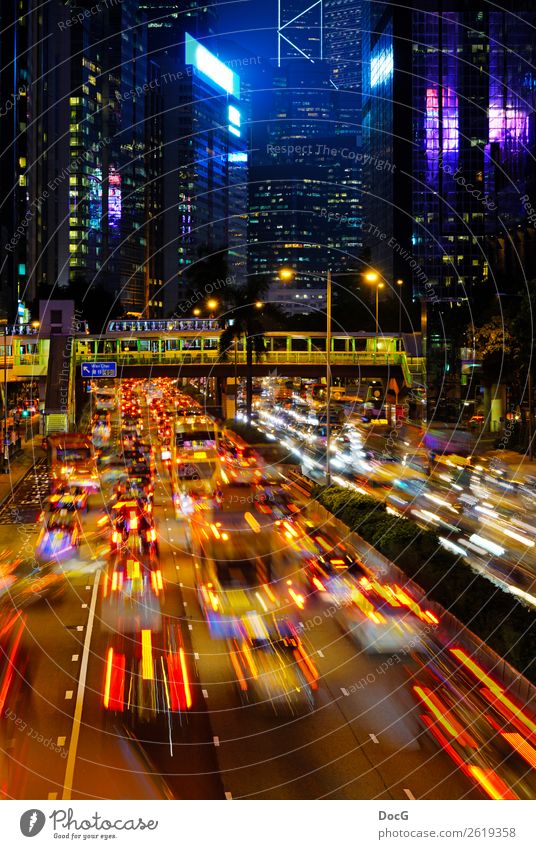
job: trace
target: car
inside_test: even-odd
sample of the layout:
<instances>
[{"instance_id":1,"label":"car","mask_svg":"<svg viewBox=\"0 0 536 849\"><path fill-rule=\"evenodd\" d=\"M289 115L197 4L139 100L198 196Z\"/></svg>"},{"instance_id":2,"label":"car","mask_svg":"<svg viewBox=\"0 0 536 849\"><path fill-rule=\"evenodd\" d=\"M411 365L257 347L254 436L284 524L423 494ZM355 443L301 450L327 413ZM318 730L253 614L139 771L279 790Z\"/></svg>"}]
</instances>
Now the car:
<instances>
[{"instance_id":1,"label":"car","mask_svg":"<svg viewBox=\"0 0 536 849\"><path fill-rule=\"evenodd\" d=\"M55 600L64 594L66 582L63 572L50 564L43 565L32 559L26 558L10 564L10 570L2 579L0 583L0 602L3 607L9 606L16 610L22 610L43 599Z\"/></svg>"},{"instance_id":2,"label":"car","mask_svg":"<svg viewBox=\"0 0 536 849\"><path fill-rule=\"evenodd\" d=\"M133 499L122 498L113 505L112 512L112 528L110 544L112 551L117 551L128 544L130 547L138 545L142 553L157 552L158 546L156 531L151 515L150 505L137 498Z\"/></svg>"},{"instance_id":3,"label":"car","mask_svg":"<svg viewBox=\"0 0 536 849\"><path fill-rule=\"evenodd\" d=\"M89 496L87 491L80 488L67 488L62 491L58 491L53 495L49 496L48 502L52 510L59 510L64 509L70 511L78 510L87 513L89 510Z\"/></svg>"},{"instance_id":4,"label":"car","mask_svg":"<svg viewBox=\"0 0 536 849\"><path fill-rule=\"evenodd\" d=\"M145 627L126 634L117 634L111 639L105 654L103 705L109 715L120 716L125 723L136 726L162 721L168 725L193 708L194 696L189 656L185 646L180 623L169 617L163 617L161 627L157 629Z\"/></svg>"},{"instance_id":5,"label":"car","mask_svg":"<svg viewBox=\"0 0 536 849\"><path fill-rule=\"evenodd\" d=\"M289 621L277 621L273 628L268 629L260 616L250 616L242 620L240 633L228 642L229 655L242 701L254 703L279 715L299 714L314 710L314 693L318 688L318 671L307 653L294 624Z\"/></svg>"},{"instance_id":6,"label":"car","mask_svg":"<svg viewBox=\"0 0 536 849\"><path fill-rule=\"evenodd\" d=\"M343 576L351 576L361 577L367 574L367 570L358 558L344 543L335 541L326 535L325 530L313 529L307 531L306 537L305 562L303 573L312 590L327 594L338 593L340 588L339 579Z\"/></svg>"},{"instance_id":7,"label":"car","mask_svg":"<svg viewBox=\"0 0 536 849\"><path fill-rule=\"evenodd\" d=\"M62 508L53 511L44 521L44 526L39 535L36 545L36 554L41 558L46 560L64 557L76 553L82 543L82 527L76 511L69 510Z\"/></svg>"},{"instance_id":8,"label":"car","mask_svg":"<svg viewBox=\"0 0 536 849\"><path fill-rule=\"evenodd\" d=\"M431 611L423 610L402 588L381 583L376 580L363 576L352 590L349 604L344 605L343 614L349 634L365 652L384 654L400 651L425 652L427 647L426 634L431 626L438 625L438 619Z\"/></svg>"}]
</instances>

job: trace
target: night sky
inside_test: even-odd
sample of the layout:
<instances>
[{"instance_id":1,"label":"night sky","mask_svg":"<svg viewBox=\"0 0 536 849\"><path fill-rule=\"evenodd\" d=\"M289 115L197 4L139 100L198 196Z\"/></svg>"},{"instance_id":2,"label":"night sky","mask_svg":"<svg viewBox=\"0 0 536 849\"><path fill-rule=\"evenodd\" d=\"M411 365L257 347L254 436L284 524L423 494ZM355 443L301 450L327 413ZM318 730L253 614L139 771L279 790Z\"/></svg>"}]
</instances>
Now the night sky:
<instances>
[{"instance_id":1,"label":"night sky","mask_svg":"<svg viewBox=\"0 0 536 849\"><path fill-rule=\"evenodd\" d=\"M215 4L218 8L219 18L219 30L222 35L235 42L248 53L258 53L266 57L275 57L277 49L277 0L221 0Z\"/></svg>"}]
</instances>

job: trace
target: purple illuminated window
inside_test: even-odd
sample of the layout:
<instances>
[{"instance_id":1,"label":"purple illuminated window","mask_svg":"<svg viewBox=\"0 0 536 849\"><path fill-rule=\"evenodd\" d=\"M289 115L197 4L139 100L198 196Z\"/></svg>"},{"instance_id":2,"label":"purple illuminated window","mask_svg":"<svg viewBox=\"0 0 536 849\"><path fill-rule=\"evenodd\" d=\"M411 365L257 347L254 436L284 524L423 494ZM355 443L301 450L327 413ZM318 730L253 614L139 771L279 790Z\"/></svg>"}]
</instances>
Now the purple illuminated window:
<instances>
[{"instance_id":1,"label":"purple illuminated window","mask_svg":"<svg viewBox=\"0 0 536 849\"><path fill-rule=\"evenodd\" d=\"M447 87L442 89L442 127L443 131L442 144L443 153L455 151L458 151L459 147L458 99L457 95L451 88Z\"/></svg>"},{"instance_id":2,"label":"purple illuminated window","mask_svg":"<svg viewBox=\"0 0 536 849\"><path fill-rule=\"evenodd\" d=\"M121 180L121 176L116 170L114 166L110 166L108 180L109 184L108 191L108 215L109 227L118 230L122 212Z\"/></svg>"}]
</instances>

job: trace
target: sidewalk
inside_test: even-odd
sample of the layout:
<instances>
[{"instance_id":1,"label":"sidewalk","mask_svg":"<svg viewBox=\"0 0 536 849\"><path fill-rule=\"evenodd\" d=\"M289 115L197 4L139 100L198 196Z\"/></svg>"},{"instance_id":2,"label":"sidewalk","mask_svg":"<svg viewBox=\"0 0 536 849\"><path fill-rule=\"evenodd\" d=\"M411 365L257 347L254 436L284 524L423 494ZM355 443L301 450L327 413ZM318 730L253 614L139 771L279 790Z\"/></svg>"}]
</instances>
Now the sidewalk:
<instances>
[{"instance_id":1,"label":"sidewalk","mask_svg":"<svg viewBox=\"0 0 536 849\"><path fill-rule=\"evenodd\" d=\"M0 506L9 499L12 492L23 477L35 463L38 460L44 457L46 453L41 449L42 435L36 434L32 439L22 443L22 449L14 456L10 462L10 474L0 474Z\"/></svg>"}]
</instances>

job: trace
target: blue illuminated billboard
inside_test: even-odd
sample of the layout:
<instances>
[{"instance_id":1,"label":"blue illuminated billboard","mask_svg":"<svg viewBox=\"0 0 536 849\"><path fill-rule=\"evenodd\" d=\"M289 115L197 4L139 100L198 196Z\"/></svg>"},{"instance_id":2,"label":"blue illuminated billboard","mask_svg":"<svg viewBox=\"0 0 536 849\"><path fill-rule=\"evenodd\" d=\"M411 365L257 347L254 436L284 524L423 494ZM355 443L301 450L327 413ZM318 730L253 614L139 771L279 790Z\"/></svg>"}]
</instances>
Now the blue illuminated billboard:
<instances>
[{"instance_id":1,"label":"blue illuminated billboard","mask_svg":"<svg viewBox=\"0 0 536 849\"><path fill-rule=\"evenodd\" d=\"M239 98L240 94L240 79L237 75L206 48L190 35L186 32L185 37L185 63L192 66L200 73L207 78L214 84L229 94Z\"/></svg>"}]
</instances>

